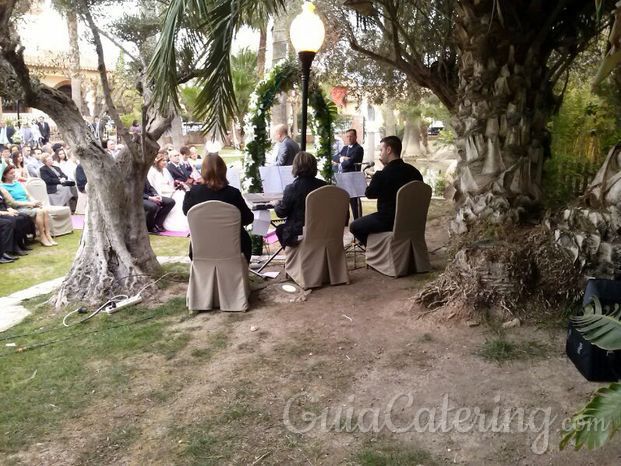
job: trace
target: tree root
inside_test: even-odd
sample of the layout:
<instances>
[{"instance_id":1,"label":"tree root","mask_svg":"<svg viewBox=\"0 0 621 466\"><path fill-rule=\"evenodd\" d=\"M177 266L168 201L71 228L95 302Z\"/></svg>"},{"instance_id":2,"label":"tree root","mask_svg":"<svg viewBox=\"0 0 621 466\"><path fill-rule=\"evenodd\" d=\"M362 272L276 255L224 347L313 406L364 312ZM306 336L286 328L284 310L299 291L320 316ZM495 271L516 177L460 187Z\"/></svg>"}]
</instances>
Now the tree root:
<instances>
[{"instance_id":1,"label":"tree root","mask_svg":"<svg viewBox=\"0 0 621 466\"><path fill-rule=\"evenodd\" d=\"M462 237L460 246L453 259L444 272L417 295L415 300L433 311L459 301L475 313L480 313L482 309L497 308L504 314L525 316L545 310L551 310L575 301L581 292L584 280L565 251L554 243L553 235L542 226L496 230L494 236L481 240L481 232L472 232Z\"/></svg>"}]
</instances>

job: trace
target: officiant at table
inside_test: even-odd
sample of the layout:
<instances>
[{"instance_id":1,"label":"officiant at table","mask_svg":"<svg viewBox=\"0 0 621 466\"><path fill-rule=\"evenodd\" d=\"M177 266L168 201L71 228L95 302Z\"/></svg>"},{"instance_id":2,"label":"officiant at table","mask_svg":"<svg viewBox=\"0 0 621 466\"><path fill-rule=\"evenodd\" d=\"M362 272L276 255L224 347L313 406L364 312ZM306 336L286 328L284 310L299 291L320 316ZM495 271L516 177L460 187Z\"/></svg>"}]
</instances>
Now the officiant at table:
<instances>
[{"instance_id":1,"label":"officiant at table","mask_svg":"<svg viewBox=\"0 0 621 466\"><path fill-rule=\"evenodd\" d=\"M346 131L345 136L345 144L341 150L339 160L342 173L348 173L356 171L359 171L364 157L364 150L362 146L357 143L357 131L353 128ZM353 218L355 220L361 216L361 203L359 198L351 198L350 202Z\"/></svg>"},{"instance_id":2,"label":"officiant at table","mask_svg":"<svg viewBox=\"0 0 621 466\"><path fill-rule=\"evenodd\" d=\"M307 152L299 152L293 160L292 171L295 180L284 189L283 200L275 204L274 209L279 218L286 218L284 223L276 227L276 234L282 246L295 246L299 243L298 236L303 235L303 230L305 218L305 205L307 195L314 190L326 185L326 182L316 177L317 173L317 161L313 155Z\"/></svg>"}]
</instances>

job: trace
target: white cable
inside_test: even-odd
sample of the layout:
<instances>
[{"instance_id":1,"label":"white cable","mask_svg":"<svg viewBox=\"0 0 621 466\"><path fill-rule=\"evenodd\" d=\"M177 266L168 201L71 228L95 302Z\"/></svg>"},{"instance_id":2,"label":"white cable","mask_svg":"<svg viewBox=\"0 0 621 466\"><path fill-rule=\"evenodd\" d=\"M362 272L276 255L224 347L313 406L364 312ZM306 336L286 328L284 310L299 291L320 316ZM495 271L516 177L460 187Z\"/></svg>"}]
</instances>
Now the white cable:
<instances>
[{"instance_id":1,"label":"white cable","mask_svg":"<svg viewBox=\"0 0 621 466\"><path fill-rule=\"evenodd\" d=\"M122 294L124 295L117 295L112 297L96 310L83 319L76 322L72 324L67 324L66 322L68 317L78 312L80 308L74 310L68 313L63 319L63 325L66 327L70 327L70 326L85 322L95 316L109 305L123 299L127 299L129 296Z\"/></svg>"}]
</instances>

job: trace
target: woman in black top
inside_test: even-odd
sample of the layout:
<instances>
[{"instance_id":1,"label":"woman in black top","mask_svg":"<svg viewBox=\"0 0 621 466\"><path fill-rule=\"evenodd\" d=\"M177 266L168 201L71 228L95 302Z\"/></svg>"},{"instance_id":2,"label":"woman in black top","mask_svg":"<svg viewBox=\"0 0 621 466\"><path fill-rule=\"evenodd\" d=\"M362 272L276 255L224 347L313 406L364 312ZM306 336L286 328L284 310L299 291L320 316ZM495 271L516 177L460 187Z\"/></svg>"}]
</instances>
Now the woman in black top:
<instances>
[{"instance_id":1,"label":"woman in black top","mask_svg":"<svg viewBox=\"0 0 621 466\"><path fill-rule=\"evenodd\" d=\"M215 200L224 202L232 205L238 208L241 214L241 220L240 239L242 252L249 263L251 256L251 239L244 226L252 223L254 219L254 215L245 202L239 190L229 185L226 177L227 169L226 165L222 158L216 154L207 156L203 161L201 173L205 184L192 186L185 196L182 209L185 216L193 206L206 201Z\"/></svg>"},{"instance_id":2,"label":"woman in black top","mask_svg":"<svg viewBox=\"0 0 621 466\"><path fill-rule=\"evenodd\" d=\"M58 206L70 206L72 213L75 209L77 201L77 191L75 188L75 182L68 180L68 178L59 167L53 165L54 162L52 156L48 155L43 158L44 165L40 168L40 177L45 182L49 199L51 205Z\"/></svg>"},{"instance_id":3,"label":"woman in black top","mask_svg":"<svg viewBox=\"0 0 621 466\"><path fill-rule=\"evenodd\" d=\"M280 225L276 228L276 234L282 246L295 246L299 243L298 236L302 235L305 218L305 203L307 195L314 190L326 185L327 183L320 179L316 178L317 172L317 162L314 156L307 152L299 152L294 159L292 167L292 173L295 178L294 182L285 187L282 200L275 205L275 212L281 218L286 218L285 223Z\"/></svg>"}]
</instances>

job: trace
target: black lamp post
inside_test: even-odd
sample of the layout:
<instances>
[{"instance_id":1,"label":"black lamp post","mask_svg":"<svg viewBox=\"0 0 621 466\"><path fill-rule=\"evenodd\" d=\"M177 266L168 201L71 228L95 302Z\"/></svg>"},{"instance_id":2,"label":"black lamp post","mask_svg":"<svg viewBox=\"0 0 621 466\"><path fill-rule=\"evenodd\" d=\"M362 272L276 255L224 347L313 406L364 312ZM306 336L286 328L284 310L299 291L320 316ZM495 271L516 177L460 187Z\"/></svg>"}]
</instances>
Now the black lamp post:
<instances>
[{"instance_id":1,"label":"black lamp post","mask_svg":"<svg viewBox=\"0 0 621 466\"><path fill-rule=\"evenodd\" d=\"M307 108L310 71L313 60L317 52L320 48L323 42L325 35L325 31L323 23L319 17L315 12L315 5L308 1L303 4L303 11L292 22L290 29L290 34L292 43L298 54L302 69L302 117L301 140L301 150L306 151L306 135L308 115Z\"/></svg>"}]
</instances>

